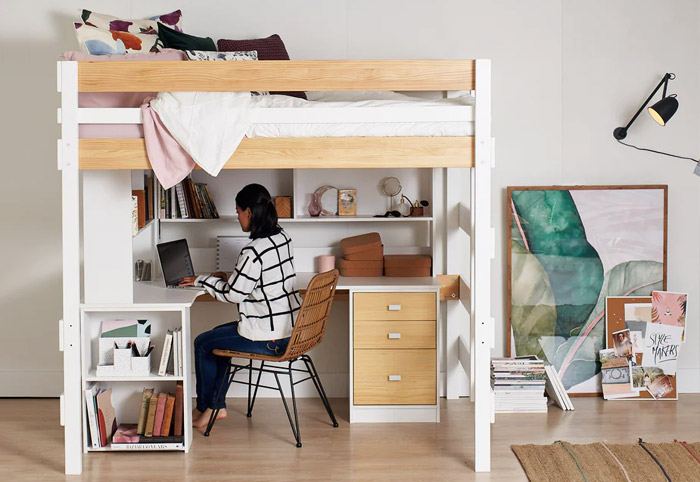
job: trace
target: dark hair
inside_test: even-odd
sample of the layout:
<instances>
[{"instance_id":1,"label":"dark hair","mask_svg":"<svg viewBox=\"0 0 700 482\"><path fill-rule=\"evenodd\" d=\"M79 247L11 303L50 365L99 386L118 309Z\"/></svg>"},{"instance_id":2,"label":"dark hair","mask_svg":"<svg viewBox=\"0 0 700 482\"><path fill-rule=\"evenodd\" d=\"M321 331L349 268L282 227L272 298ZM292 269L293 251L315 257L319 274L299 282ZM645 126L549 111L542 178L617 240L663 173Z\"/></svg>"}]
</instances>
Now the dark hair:
<instances>
[{"instance_id":1,"label":"dark hair","mask_svg":"<svg viewBox=\"0 0 700 482\"><path fill-rule=\"evenodd\" d=\"M278 224L278 215L270 194L266 188L259 184L250 184L241 189L236 196L235 201L237 206L244 210L250 208L251 212L250 233L250 238L255 239L272 236L280 232L281 228Z\"/></svg>"}]
</instances>

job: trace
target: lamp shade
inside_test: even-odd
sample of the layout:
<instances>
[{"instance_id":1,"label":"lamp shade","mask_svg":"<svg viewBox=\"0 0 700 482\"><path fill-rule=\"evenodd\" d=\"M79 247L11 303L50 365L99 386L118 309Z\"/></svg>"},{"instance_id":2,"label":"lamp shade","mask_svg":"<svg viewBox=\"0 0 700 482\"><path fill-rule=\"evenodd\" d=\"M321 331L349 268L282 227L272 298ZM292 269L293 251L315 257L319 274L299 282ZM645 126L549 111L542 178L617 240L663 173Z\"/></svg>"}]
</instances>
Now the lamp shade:
<instances>
[{"instance_id":1,"label":"lamp shade","mask_svg":"<svg viewBox=\"0 0 700 482\"><path fill-rule=\"evenodd\" d=\"M667 96L648 108L648 111L653 119L663 127L677 111L679 104L674 94L673 96Z\"/></svg>"}]
</instances>

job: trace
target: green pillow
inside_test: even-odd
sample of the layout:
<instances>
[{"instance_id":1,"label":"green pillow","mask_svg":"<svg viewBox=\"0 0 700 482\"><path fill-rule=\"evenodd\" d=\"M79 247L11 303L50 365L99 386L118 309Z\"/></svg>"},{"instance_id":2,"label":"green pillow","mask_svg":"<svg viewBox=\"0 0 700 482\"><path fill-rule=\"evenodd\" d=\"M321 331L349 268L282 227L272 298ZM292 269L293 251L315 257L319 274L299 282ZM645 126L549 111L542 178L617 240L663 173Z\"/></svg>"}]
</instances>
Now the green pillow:
<instances>
[{"instance_id":1,"label":"green pillow","mask_svg":"<svg viewBox=\"0 0 700 482\"><path fill-rule=\"evenodd\" d=\"M216 51L216 47L213 40L209 37L203 38L183 33L166 26L158 21L158 36L162 42L165 48L169 48L181 50L193 50Z\"/></svg>"}]
</instances>

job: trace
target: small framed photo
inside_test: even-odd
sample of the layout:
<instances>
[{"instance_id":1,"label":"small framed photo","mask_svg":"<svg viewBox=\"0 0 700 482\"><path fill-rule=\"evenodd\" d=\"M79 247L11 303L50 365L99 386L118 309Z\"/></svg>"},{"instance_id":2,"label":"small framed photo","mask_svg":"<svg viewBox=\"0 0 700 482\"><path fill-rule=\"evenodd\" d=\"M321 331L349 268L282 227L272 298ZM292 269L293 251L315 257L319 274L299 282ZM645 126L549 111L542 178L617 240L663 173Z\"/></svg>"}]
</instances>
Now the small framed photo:
<instances>
[{"instance_id":1,"label":"small framed photo","mask_svg":"<svg viewBox=\"0 0 700 482\"><path fill-rule=\"evenodd\" d=\"M338 216L353 216L357 215L357 204L356 189L338 189Z\"/></svg>"}]
</instances>

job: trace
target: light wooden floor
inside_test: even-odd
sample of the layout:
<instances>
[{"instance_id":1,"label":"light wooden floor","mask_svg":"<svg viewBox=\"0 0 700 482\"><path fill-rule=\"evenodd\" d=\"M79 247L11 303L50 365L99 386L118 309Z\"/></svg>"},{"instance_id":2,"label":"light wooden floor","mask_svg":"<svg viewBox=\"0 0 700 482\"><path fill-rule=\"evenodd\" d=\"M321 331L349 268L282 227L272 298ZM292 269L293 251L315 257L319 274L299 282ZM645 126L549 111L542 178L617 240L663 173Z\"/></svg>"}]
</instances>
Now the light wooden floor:
<instances>
[{"instance_id":1,"label":"light wooden floor","mask_svg":"<svg viewBox=\"0 0 700 482\"><path fill-rule=\"evenodd\" d=\"M244 399L229 402L229 418L217 424L208 439L196 432L191 453L93 453L85 456L83 477L63 477L63 430L58 424L58 401L54 399L0 399L0 480L123 480L134 481L155 480L336 481L408 481L525 480L524 474L510 448L511 444L552 442L559 439L579 443L604 440L617 443L635 442L639 436L649 441L700 440L700 395L681 395L679 402L604 401L597 398L575 398L576 412L563 412L551 406L548 415L499 415L493 427L492 470L491 474L475 474L472 469L472 405L466 400L442 401L441 424L347 424L347 400L336 399L331 401L339 417L340 428L332 429L320 401L313 399L301 399L300 407L303 448L296 449L280 399L258 399L252 419L244 416Z\"/></svg>"}]
</instances>

